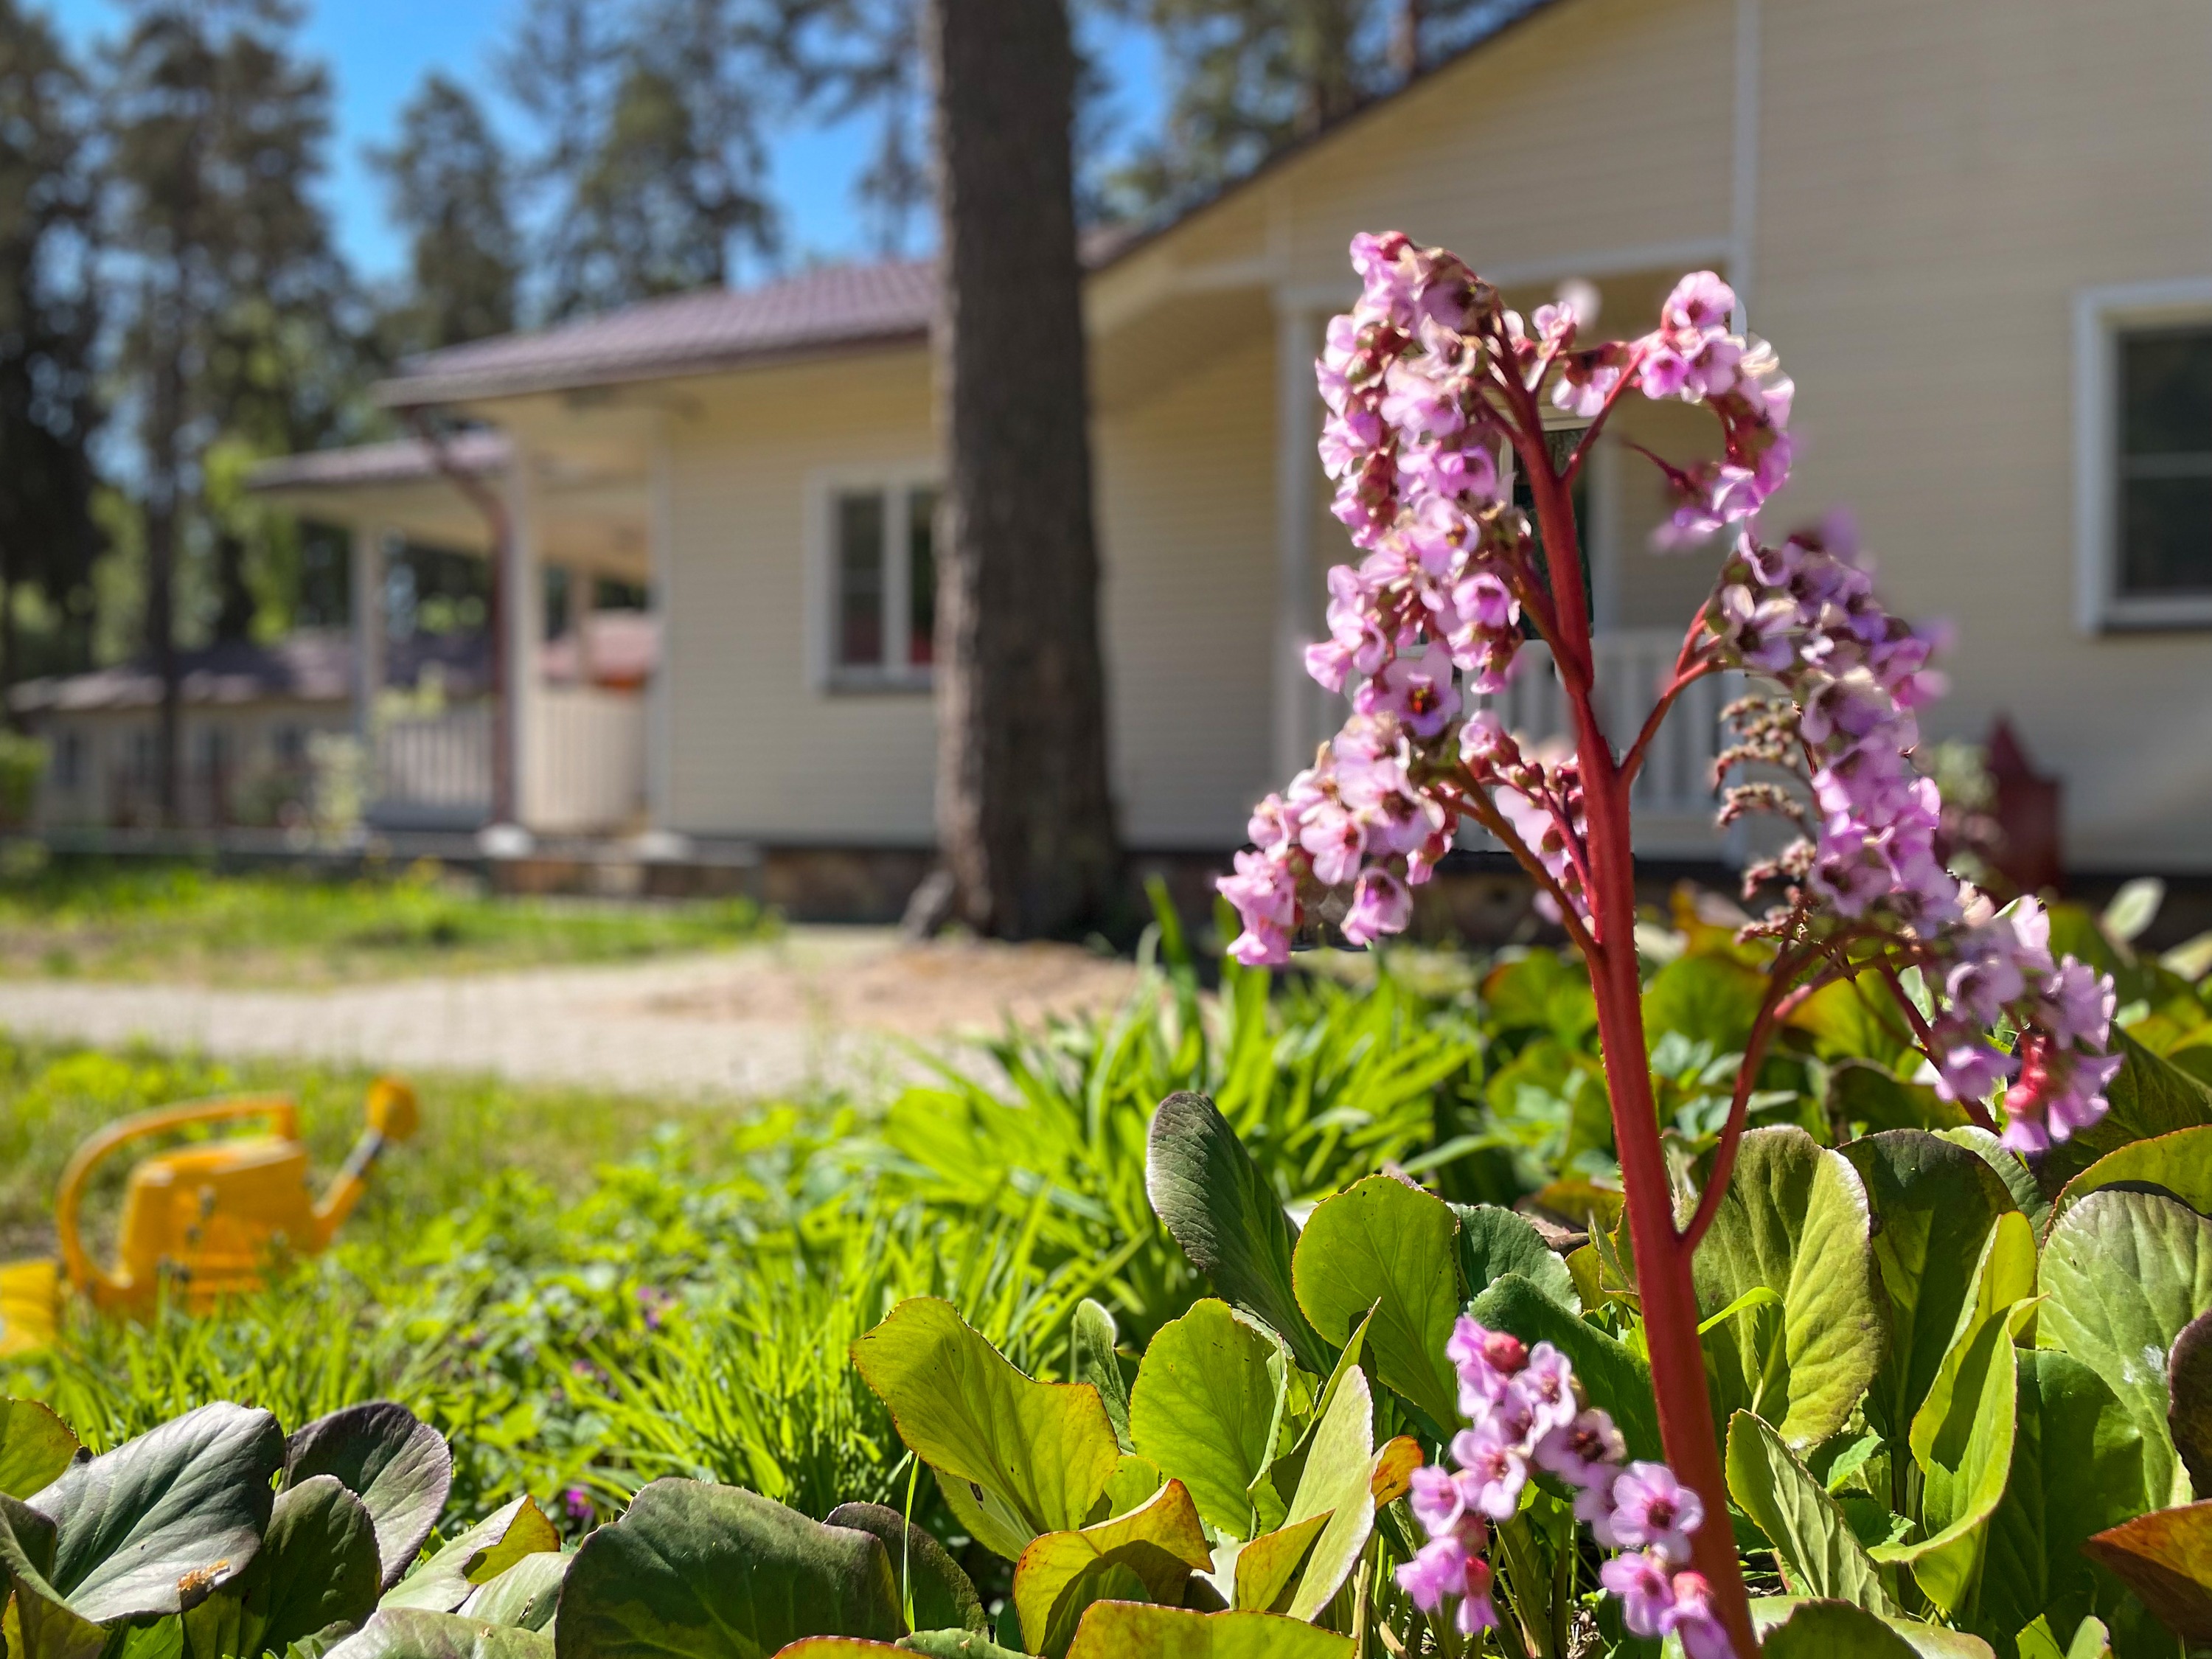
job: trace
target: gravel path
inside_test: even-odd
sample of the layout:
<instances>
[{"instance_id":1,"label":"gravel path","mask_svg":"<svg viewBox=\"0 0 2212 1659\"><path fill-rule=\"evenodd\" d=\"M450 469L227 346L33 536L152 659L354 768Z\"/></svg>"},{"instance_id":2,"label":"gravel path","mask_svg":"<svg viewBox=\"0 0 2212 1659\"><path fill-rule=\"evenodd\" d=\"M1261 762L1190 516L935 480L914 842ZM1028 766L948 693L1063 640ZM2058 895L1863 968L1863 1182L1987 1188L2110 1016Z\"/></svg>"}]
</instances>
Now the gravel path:
<instances>
[{"instance_id":1,"label":"gravel path","mask_svg":"<svg viewBox=\"0 0 2212 1659\"><path fill-rule=\"evenodd\" d=\"M799 927L773 942L721 953L629 964L410 980L298 992L40 980L0 981L0 1026L20 1035L117 1045L135 1042L223 1057L282 1057L403 1071L486 1072L524 1081L566 1082L645 1093L770 1095L819 1086L871 1087L914 1071L916 1043L941 1053L957 1049L961 1035L995 1028L1005 1019L1098 1006L1126 995L1134 970L1068 947L947 943L909 946L887 930Z\"/></svg>"}]
</instances>

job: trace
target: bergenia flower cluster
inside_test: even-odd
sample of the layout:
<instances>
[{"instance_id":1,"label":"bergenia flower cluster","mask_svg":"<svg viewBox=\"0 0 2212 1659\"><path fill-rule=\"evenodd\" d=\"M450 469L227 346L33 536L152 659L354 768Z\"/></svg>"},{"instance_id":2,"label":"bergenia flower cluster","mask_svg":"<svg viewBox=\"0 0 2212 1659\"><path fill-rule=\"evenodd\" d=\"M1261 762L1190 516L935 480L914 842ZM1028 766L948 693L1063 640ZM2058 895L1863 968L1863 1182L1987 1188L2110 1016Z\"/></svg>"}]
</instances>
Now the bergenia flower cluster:
<instances>
[{"instance_id":1,"label":"bergenia flower cluster","mask_svg":"<svg viewBox=\"0 0 2212 1659\"><path fill-rule=\"evenodd\" d=\"M1416 1606L1432 1614L1455 1601L1457 1627L1468 1636L1498 1624L1488 1550L1491 1527L1516 1515L1532 1469L1542 1470L1574 1490L1576 1514L1604 1547L1619 1552L1601 1567L1601 1582L1620 1602L1624 1624L1633 1635L1656 1638L1674 1632L1691 1659L1729 1659L1730 1647L1703 1576L1689 1569L1690 1538L1705 1519L1704 1504L1664 1464L1627 1461L1624 1439L1606 1412L1588 1405L1567 1358L1547 1342L1528 1348L1518 1339L1462 1316L1446 1349L1458 1372L1460 1407L1469 1424L1451 1442L1452 1468L1425 1466L1413 1473L1409 1505L1431 1540L1396 1571L1396 1580Z\"/></svg>"},{"instance_id":2,"label":"bergenia flower cluster","mask_svg":"<svg viewBox=\"0 0 2212 1659\"><path fill-rule=\"evenodd\" d=\"M1676 500L1662 544L1693 543L1734 526L1734 542L1664 698L1705 674L1735 669L1779 684L1782 696L1752 698L1733 709L1741 735L1716 774L1752 766L1763 775L1728 790L1721 820L1762 809L1796 817L1806 836L1749 876L1787 894L1767 931L1839 960L1872 944L1887 972L1917 969L1936 999L1918 1030L1945 1097L1981 1104L2005 1085L2006 1143L2033 1152L2097 1120L2118 1059L2107 1054L2112 988L2078 961L2051 958L2046 917L2029 901L2002 915L1943 866L1937 789L1914 765L1918 711L1943 690L1930 661L1942 639L1886 611L1846 526L1833 525L1765 544L1754 515L1788 477L1793 386L1766 343L1729 331L1735 295L1711 271L1686 276L1664 302L1658 328L1637 339L1577 346L1595 305L1573 295L1523 320L1462 261L1395 234L1353 240L1361 301L1331 323L1317 374L1328 414L1320 450L1360 562L1330 572L1327 640L1308 648L1307 668L1325 688L1351 693L1352 718L1285 790L1259 805L1234 873L1218 884L1243 922L1230 951L1247 966L1283 963L1301 926L1324 918L1362 945L1409 925L1413 899L1468 818L1496 835L1540 877L1545 912L1596 936L1579 757L1527 747L1482 705L1513 673L1528 618L1553 643L1559 619L1527 515L1512 504L1510 468L1549 465L1538 398L1599 423L1627 392L1703 404L1719 419L1722 456L1689 466L1660 461ZM2021 1034L2009 1054L1986 1035L2002 1024Z\"/></svg>"},{"instance_id":3,"label":"bergenia flower cluster","mask_svg":"<svg viewBox=\"0 0 2212 1659\"><path fill-rule=\"evenodd\" d=\"M1765 781L1731 788L1723 818L1750 807L1784 811L1809 832L1778 858L1749 872L1749 887L1778 878L1826 915L1910 942L1923 975L1943 992L1926 1037L1938 1092L1947 1100L1979 1103L2008 1081L2002 1141L2021 1153L2040 1152L2104 1115L2104 1089L2122 1062L2106 1051L2115 999L2112 981L2070 956L2053 961L2047 913L2030 896L1998 915L1990 899L1946 868L1937 851L1942 806L1936 785L1910 759L1919 741L1916 711L1941 693L1942 678L1927 665L1938 641L1884 611L1847 525L1838 522L1765 547L1747 531L1725 563L1705 618L1711 660L1778 681L1786 696L1749 700L1733 712L1747 740L1720 757L1723 769L1743 761L1795 774L1811 807ZM2022 1034L2014 1053L2002 1051L1984 1033L2003 1023Z\"/></svg>"}]
</instances>

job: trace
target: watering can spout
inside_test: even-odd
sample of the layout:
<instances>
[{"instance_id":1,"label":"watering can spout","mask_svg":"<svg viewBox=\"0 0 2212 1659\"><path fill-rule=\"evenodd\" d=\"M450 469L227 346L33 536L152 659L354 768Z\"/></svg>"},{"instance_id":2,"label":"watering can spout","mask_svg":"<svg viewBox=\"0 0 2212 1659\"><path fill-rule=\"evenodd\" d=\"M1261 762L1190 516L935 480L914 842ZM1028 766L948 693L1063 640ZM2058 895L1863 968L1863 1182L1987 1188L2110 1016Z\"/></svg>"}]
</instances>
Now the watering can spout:
<instances>
[{"instance_id":1,"label":"watering can spout","mask_svg":"<svg viewBox=\"0 0 2212 1659\"><path fill-rule=\"evenodd\" d=\"M389 1146L411 1139L419 1123L419 1104L413 1089L401 1079L387 1076L377 1078L369 1088L364 1106L366 1127L344 1164L314 1209L318 1249L326 1245L360 1201L374 1165Z\"/></svg>"}]
</instances>

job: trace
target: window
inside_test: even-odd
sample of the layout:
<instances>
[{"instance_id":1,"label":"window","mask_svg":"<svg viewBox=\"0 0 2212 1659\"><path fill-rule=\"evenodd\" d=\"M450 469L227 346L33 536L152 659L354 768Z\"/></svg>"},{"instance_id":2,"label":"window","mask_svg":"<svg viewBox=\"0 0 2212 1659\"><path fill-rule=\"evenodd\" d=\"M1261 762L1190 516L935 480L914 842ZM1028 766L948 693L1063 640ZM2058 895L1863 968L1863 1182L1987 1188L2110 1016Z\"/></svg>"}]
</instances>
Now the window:
<instances>
[{"instance_id":1,"label":"window","mask_svg":"<svg viewBox=\"0 0 2212 1659\"><path fill-rule=\"evenodd\" d=\"M2124 331L2118 339L2118 587L2123 596L2212 595L2212 325Z\"/></svg>"},{"instance_id":2,"label":"window","mask_svg":"<svg viewBox=\"0 0 2212 1659\"><path fill-rule=\"evenodd\" d=\"M940 492L930 483L910 478L883 483L838 483L827 489L823 514L827 576L827 682L836 688L926 688L933 656L936 525Z\"/></svg>"},{"instance_id":3,"label":"window","mask_svg":"<svg viewBox=\"0 0 2212 1659\"><path fill-rule=\"evenodd\" d=\"M63 791L73 793L81 787L85 779L85 746L82 735L76 730L69 729L60 732L57 739L54 753L54 779L57 787Z\"/></svg>"},{"instance_id":4,"label":"window","mask_svg":"<svg viewBox=\"0 0 2212 1659\"><path fill-rule=\"evenodd\" d=\"M2081 622L2088 629L2212 626L2212 281L2091 292L2077 301L2076 517Z\"/></svg>"}]
</instances>

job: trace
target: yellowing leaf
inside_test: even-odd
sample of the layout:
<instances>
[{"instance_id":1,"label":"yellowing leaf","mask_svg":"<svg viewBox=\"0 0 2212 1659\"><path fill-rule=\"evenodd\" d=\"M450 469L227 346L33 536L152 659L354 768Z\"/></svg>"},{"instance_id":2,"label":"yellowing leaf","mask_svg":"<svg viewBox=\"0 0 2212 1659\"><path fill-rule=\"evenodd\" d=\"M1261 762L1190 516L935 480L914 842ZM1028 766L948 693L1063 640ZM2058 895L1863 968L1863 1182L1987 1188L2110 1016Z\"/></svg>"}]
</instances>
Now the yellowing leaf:
<instances>
[{"instance_id":1,"label":"yellowing leaf","mask_svg":"<svg viewBox=\"0 0 2212 1659\"><path fill-rule=\"evenodd\" d=\"M1056 1658L1066 1651L1085 1609L1109 1595L1126 1596L1132 1587L1146 1601L1176 1601L1191 1572L1208 1566L1211 1558L1197 1510L1183 1484L1171 1480L1149 1504L1132 1513L1087 1528L1049 1533L1032 1541L1016 1565L1012 1595L1027 1650Z\"/></svg>"}]
</instances>

